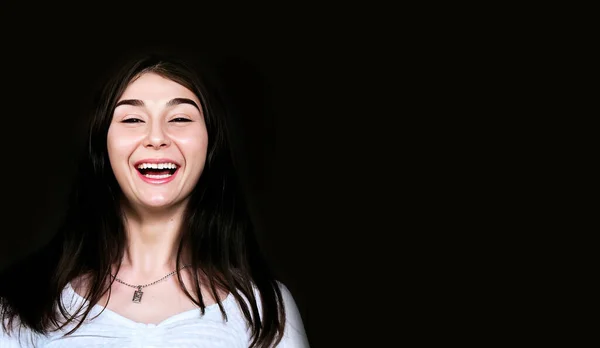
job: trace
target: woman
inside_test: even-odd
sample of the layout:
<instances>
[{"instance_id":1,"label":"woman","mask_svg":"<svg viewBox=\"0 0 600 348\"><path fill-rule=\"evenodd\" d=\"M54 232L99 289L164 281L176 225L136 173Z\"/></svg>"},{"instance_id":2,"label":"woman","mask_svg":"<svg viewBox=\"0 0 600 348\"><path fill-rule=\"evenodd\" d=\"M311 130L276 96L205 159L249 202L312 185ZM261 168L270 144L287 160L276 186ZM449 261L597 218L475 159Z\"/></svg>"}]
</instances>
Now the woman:
<instances>
[{"instance_id":1,"label":"woman","mask_svg":"<svg viewBox=\"0 0 600 348\"><path fill-rule=\"evenodd\" d=\"M283 284L274 279L260 254L235 173L230 151L227 128L220 105L192 67L179 60L151 55L131 61L112 78L101 93L91 119L87 145L81 160L79 176L64 223L48 246L4 274L0 280L0 292L3 327L0 337L0 347L91 347L95 346L144 347L308 347L301 319L291 294Z\"/></svg>"}]
</instances>

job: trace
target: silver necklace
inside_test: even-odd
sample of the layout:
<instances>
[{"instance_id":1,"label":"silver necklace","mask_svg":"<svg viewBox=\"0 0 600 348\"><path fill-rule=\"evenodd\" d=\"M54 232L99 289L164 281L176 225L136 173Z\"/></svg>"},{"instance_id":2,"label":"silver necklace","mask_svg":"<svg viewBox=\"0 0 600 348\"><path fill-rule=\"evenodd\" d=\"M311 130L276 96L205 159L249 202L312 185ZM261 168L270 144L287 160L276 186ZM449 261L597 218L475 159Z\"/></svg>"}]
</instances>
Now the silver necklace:
<instances>
[{"instance_id":1,"label":"silver necklace","mask_svg":"<svg viewBox=\"0 0 600 348\"><path fill-rule=\"evenodd\" d=\"M177 272L177 270L174 270L174 271L161 278L160 279L148 284L142 285L132 285L122 281L115 276L111 274L116 281L122 284L133 288L137 290L133 294L132 302L137 303L141 303L143 292L142 293L142 288L143 288L153 285L166 279L171 276ZM179 269L180 270L190 266L192 265L188 264Z\"/></svg>"}]
</instances>

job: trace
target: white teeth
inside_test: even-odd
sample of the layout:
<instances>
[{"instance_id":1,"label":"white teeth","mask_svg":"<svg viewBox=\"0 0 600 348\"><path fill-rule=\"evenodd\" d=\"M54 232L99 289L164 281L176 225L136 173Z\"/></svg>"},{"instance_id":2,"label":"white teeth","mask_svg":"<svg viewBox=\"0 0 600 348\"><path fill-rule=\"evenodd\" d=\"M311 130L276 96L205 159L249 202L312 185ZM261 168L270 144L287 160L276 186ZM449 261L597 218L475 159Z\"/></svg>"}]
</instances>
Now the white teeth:
<instances>
[{"instance_id":1,"label":"white teeth","mask_svg":"<svg viewBox=\"0 0 600 348\"><path fill-rule=\"evenodd\" d=\"M173 163L143 163L137 166L138 169L176 169L177 165Z\"/></svg>"}]
</instances>

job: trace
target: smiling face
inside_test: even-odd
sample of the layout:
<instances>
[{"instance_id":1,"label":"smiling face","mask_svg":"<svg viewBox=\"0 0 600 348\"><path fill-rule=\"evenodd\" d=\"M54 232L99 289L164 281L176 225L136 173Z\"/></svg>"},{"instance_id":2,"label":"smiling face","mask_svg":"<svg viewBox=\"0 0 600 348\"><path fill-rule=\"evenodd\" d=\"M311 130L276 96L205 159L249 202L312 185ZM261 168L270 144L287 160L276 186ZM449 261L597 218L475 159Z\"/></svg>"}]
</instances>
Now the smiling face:
<instances>
[{"instance_id":1,"label":"smiling face","mask_svg":"<svg viewBox=\"0 0 600 348\"><path fill-rule=\"evenodd\" d=\"M199 179L205 164L208 142L208 136L200 101L192 91L177 83L154 73L144 73L127 87L117 103L107 135L107 144L110 163L116 179L129 203L135 207L166 207L185 202Z\"/></svg>"}]
</instances>

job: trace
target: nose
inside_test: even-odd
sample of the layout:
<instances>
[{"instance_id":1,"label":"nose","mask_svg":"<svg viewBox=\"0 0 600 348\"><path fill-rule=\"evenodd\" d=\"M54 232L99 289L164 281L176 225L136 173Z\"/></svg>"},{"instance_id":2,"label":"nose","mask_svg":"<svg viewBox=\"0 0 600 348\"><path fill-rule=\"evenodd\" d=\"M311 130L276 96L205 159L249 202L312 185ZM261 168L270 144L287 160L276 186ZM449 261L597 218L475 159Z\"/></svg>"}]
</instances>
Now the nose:
<instances>
[{"instance_id":1,"label":"nose","mask_svg":"<svg viewBox=\"0 0 600 348\"><path fill-rule=\"evenodd\" d=\"M147 135L144 140L144 147L151 148L159 149L163 147L168 147L171 143L170 139L160 124L155 124L150 127Z\"/></svg>"}]
</instances>

